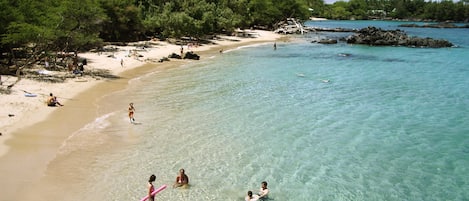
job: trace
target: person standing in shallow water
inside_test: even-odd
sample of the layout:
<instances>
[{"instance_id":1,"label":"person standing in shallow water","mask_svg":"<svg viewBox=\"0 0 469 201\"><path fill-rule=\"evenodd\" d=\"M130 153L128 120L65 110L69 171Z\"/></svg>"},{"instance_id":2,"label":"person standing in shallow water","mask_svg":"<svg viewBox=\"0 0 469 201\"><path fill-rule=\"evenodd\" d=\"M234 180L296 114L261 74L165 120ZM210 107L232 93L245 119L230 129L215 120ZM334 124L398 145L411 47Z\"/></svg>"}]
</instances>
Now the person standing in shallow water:
<instances>
[{"instance_id":1,"label":"person standing in shallow water","mask_svg":"<svg viewBox=\"0 0 469 201\"><path fill-rule=\"evenodd\" d=\"M176 178L175 185L174 183L173 187L187 187L189 182L189 178L188 177L185 173L185 170L181 168L179 171L179 173L177 177Z\"/></svg>"},{"instance_id":2,"label":"person standing in shallow water","mask_svg":"<svg viewBox=\"0 0 469 201\"><path fill-rule=\"evenodd\" d=\"M154 201L155 196L153 196L150 194L154 191L155 191L153 183L156 179L156 176L155 175L151 175L148 181L148 197L147 201Z\"/></svg>"},{"instance_id":3,"label":"person standing in shallow water","mask_svg":"<svg viewBox=\"0 0 469 201\"><path fill-rule=\"evenodd\" d=\"M131 123L134 122L135 122L134 115L135 109L133 105L133 103L131 103L129 104L128 113L129 111L128 115Z\"/></svg>"}]
</instances>

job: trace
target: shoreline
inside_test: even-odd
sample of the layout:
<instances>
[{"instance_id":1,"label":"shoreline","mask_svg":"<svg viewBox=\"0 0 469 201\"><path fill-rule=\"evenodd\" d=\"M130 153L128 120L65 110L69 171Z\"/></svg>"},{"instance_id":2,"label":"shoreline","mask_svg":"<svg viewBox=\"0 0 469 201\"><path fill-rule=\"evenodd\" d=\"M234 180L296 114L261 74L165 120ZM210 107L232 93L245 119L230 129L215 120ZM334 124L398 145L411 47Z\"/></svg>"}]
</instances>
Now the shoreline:
<instances>
[{"instance_id":1,"label":"shoreline","mask_svg":"<svg viewBox=\"0 0 469 201\"><path fill-rule=\"evenodd\" d=\"M0 170L4 187L1 193L7 199L17 197L18 193L22 192L23 187L38 181L43 175L47 169L47 165L56 155L58 149L69 136L90 122L96 120L97 114L98 100L108 94L124 89L131 79L152 72L180 66L186 63L197 61L172 59L162 63L150 63L124 57L130 47L126 45L115 57L124 59L124 67L120 66L120 60L107 57L93 53L84 53L78 55L88 59L90 67L97 69L101 67L110 71L112 75L118 75L119 79L75 78L59 84L45 83L23 79L13 88L13 92L6 98L2 98L5 113L15 113L13 117L1 117L2 136L0 136ZM201 60L207 59L212 55L219 54L220 49L229 50L248 45L278 41L282 36L270 32L255 30L260 33L258 38L236 38L236 40L228 39L213 41L217 44L205 45L191 50L203 58ZM168 44L153 47L146 51L143 58L148 59L165 57L172 53L179 53L180 46ZM44 101L49 92L54 93L65 106L61 107L46 107ZM38 97L25 97L21 91L34 92Z\"/></svg>"}]
</instances>

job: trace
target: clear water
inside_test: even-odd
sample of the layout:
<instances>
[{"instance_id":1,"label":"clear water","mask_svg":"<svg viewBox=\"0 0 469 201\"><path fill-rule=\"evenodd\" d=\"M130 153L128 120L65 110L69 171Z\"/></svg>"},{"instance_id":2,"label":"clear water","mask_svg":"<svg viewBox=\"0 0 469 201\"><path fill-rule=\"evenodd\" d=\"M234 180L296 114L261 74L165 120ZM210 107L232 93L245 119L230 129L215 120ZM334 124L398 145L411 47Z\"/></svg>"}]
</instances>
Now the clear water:
<instances>
[{"instance_id":1,"label":"clear water","mask_svg":"<svg viewBox=\"0 0 469 201\"><path fill-rule=\"evenodd\" d=\"M336 37L338 33L310 33L291 43L278 43L276 52L271 44L248 47L228 52L200 62L149 74L132 80L128 89L106 96L99 102L101 117L73 135L65 142L56 160L50 164L48 176L64 168L81 176L75 179L68 194L70 200L138 200L146 194L146 180L152 173L158 177L155 186L166 184L171 187L179 168L185 168L191 183L190 189L167 189L156 196L157 200L243 200L247 190L258 191L261 181L269 182L270 200L291 200L469 200L469 194L469 36L469 29L433 29L405 28L409 34L425 37L444 38L454 43L458 48L435 49L392 47L372 47L346 44L326 45L309 43L315 37ZM308 26L360 28L370 25L396 30L398 22L367 21L326 21L322 22L306 22ZM138 125L129 125L126 110L128 102L135 102ZM57 186L52 191L58 192L63 187Z\"/></svg>"}]
</instances>

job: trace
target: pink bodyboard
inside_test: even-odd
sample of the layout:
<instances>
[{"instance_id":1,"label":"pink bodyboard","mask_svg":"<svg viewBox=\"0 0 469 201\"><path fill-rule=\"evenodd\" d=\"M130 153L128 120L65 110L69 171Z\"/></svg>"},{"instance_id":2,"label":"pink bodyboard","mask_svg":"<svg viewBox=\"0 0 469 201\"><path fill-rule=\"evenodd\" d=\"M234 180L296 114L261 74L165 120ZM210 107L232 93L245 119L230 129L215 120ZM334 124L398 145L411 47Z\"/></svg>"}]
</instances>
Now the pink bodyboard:
<instances>
[{"instance_id":1,"label":"pink bodyboard","mask_svg":"<svg viewBox=\"0 0 469 201\"><path fill-rule=\"evenodd\" d=\"M167 186L168 185L162 185L162 186L152 192L151 195L153 196L165 189ZM146 196L139 201L146 201L149 197L148 195Z\"/></svg>"}]
</instances>

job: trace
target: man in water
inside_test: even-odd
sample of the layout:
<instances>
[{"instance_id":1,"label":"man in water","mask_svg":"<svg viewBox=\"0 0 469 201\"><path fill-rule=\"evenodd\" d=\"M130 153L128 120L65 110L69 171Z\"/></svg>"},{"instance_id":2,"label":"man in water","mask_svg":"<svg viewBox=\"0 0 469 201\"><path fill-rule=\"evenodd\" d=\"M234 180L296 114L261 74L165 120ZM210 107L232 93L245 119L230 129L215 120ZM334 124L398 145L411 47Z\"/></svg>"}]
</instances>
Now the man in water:
<instances>
[{"instance_id":1,"label":"man in water","mask_svg":"<svg viewBox=\"0 0 469 201\"><path fill-rule=\"evenodd\" d=\"M135 109L132 102L131 104L130 102L128 110L129 114L128 115L131 123L134 122L135 122L134 115Z\"/></svg>"},{"instance_id":2,"label":"man in water","mask_svg":"<svg viewBox=\"0 0 469 201\"><path fill-rule=\"evenodd\" d=\"M262 199L266 199L268 195L269 191L269 189L267 187L267 183L268 182L264 181L261 183L261 187L258 195L260 196L257 198Z\"/></svg>"},{"instance_id":3,"label":"man in water","mask_svg":"<svg viewBox=\"0 0 469 201\"><path fill-rule=\"evenodd\" d=\"M185 170L181 168L179 171L179 173L176 179L176 181L174 185L172 186L175 187L187 187L189 182L189 178L188 177L185 173Z\"/></svg>"}]
</instances>

